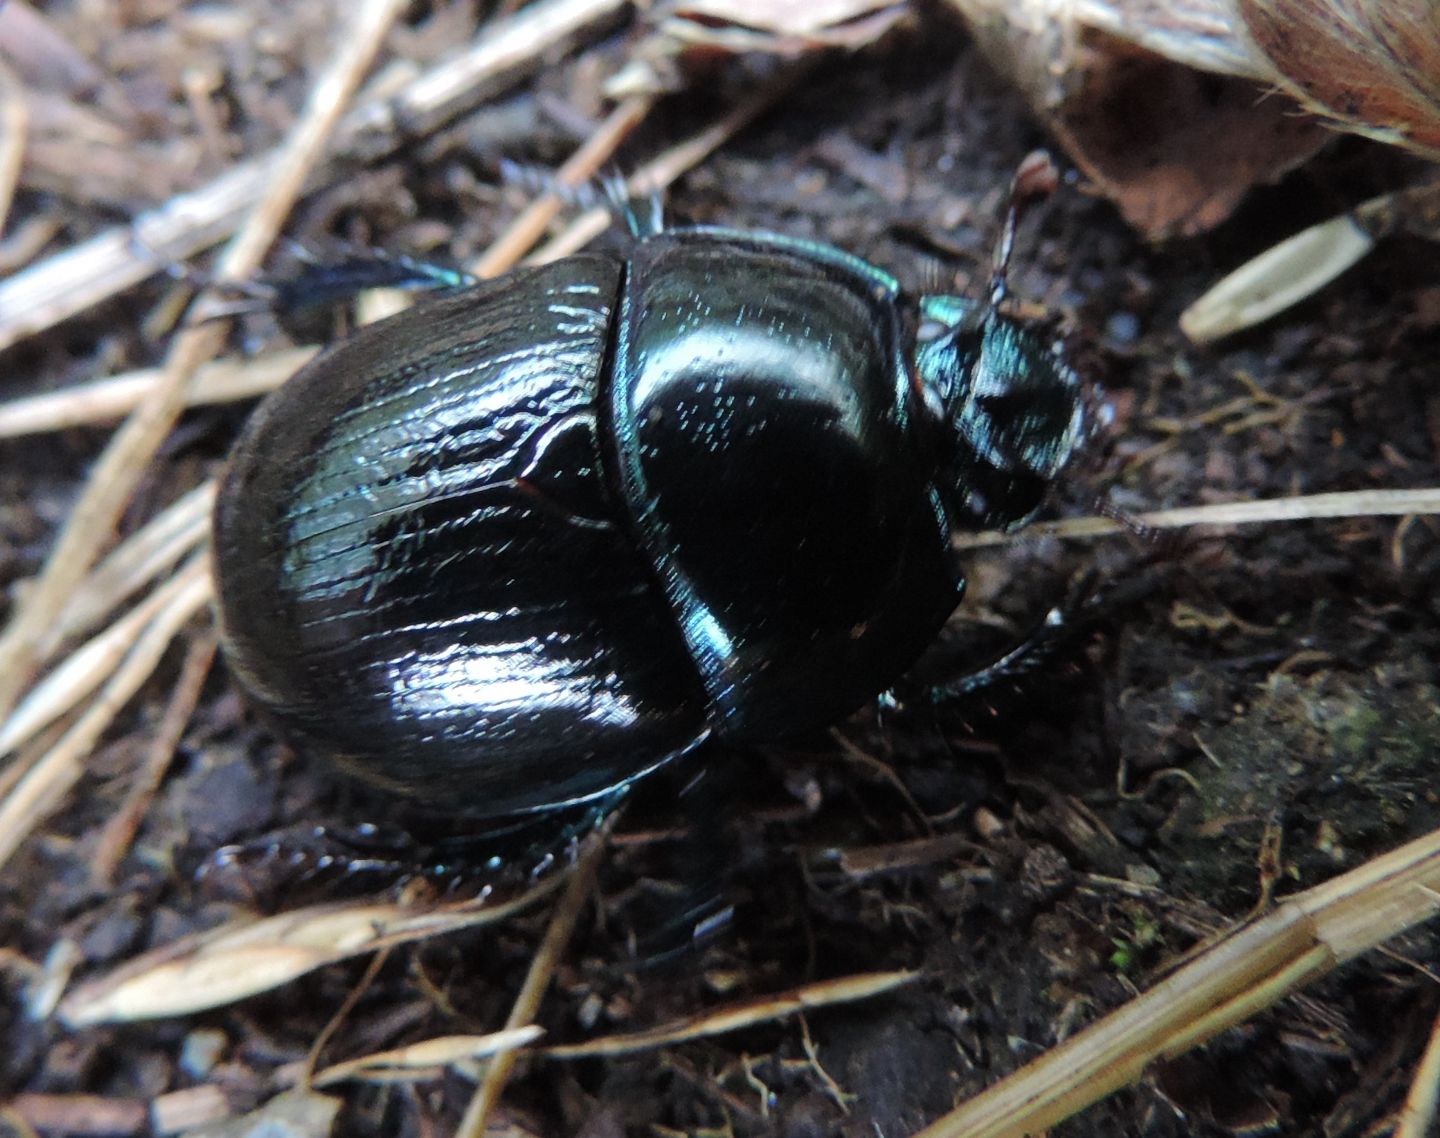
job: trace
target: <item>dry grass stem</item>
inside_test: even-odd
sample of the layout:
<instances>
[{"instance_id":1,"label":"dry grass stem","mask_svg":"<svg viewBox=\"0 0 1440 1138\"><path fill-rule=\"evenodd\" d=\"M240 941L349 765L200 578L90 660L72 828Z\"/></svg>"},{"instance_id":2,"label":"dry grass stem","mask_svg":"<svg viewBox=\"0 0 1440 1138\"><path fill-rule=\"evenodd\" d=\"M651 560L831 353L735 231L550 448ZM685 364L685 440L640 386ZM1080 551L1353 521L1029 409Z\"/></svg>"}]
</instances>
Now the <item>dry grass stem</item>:
<instances>
[{"instance_id":1,"label":"dry grass stem","mask_svg":"<svg viewBox=\"0 0 1440 1138\"><path fill-rule=\"evenodd\" d=\"M176 197L162 207L64 251L0 284L0 349L54 325L153 276L165 263L183 261L224 239L270 187L275 157L270 155L242 163L199 190ZM416 78L399 95L380 97L348 114L337 132L336 153L352 160L373 161L448 121L503 85L519 81L586 32L615 18L624 8L623 0L540 0L523 11L487 26L465 53Z\"/></svg>"},{"instance_id":2,"label":"dry grass stem","mask_svg":"<svg viewBox=\"0 0 1440 1138\"><path fill-rule=\"evenodd\" d=\"M0 440L79 427L108 425L126 417L163 381L162 368L147 368L55 391L13 400L0 405ZM185 391L185 407L234 402L255 398L278 387L316 354L316 347L299 347L280 350L255 359L227 358L204 364L196 373Z\"/></svg>"},{"instance_id":3,"label":"dry grass stem","mask_svg":"<svg viewBox=\"0 0 1440 1138\"><path fill-rule=\"evenodd\" d=\"M100 1023L127 1022L186 1014L220 1006L276 988L320 967L366 953L454 931L502 921L551 893L566 877L556 873L512 900L491 904L482 899L459 904L426 908L387 903L345 903L316 905L272 917L234 923L187 938L144 955L76 989L61 1002L60 1015L72 1029Z\"/></svg>"},{"instance_id":4,"label":"dry grass stem","mask_svg":"<svg viewBox=\"0 0 1440 1138\"><path fill-rule=\"evenodd\" d=\"M218 321L189 328L178 336L167 358L164 381L151 391L107 446L37 578L0 638L0 715L7 714L34 671L41 644L64 604L112 533L121 512L184 406L184 395L193 373L222 346L226 330ZM400 0L370 0L353 21L329 70L318 79L288 142L267 171L265 195L220 260L217 276L222 280L245 280L256 272L332 132L349 94L358 86L392 21L404 7Z\"/></svg>"},{"instance_id":5,"label":"dry grass stem","mask_svg":"<svg viewBox=\"0 0 1440 1138\"><path fill-rule=\"evenodd\" d=\"M43 646L46 656L63 641L83 634L102 622L129 599L152 584L181 559L201 545L209 537L209 525L216 492L216 481L210 480L183 495L114 548L88 575L61 615Z\"/></svg>"},{"instance_id":6,"label":"dry grass stem","mask_svg":"<svg viewBox=\"0 0 1440 1138\"><path fill-rule=\"evenodd\" d=\"M20 85L6 68L0 67L0 232L5 228L19 178L27 140L29 119L28 107Z\"/></svg>"},{"instance_id":7,"label":"dry grass stem","mask_svg":"<svg viewBox=\"0 0 1440 1138\"><path fill-rule=\"evenodd\" d=\"M516 1031L528 1026L538 1013L540 1003L572 935L576 923L593 887L595 873L605 849L609 826L603 826L589 837L574 868L568 885L556 906L541 942L537 948L526 977L507 1017L503 1030ZM493 1058L468 1105L456 1132L456 1138L483 1138L488 1118L496 1105L513 1069L516 1057L515 1050L503 1050Z\"/></svg>"},{"instance_id":8,"label":"dry grass stem","mask_svg":"<svg viewBox=\"0 0 1440 1138\"><path fill-rule=\"evenodd\" d=\"M208 575L201 564L193 582L170 580L96 636L67 655L61 664L32 689L0 727L0 756L7 755L29 743L37 734L77 707L110 678L126 659L144 630L174 601L177 594L193 585L201 590L201 606L209 600Z\"/></svg>"},{"instance_id":9,"label":"dry grass stem","mask_svg":"<svg viewBox=\"0 0 1440 1138\"><path fill-rule=\"evenodd\" d=\"M1440 832L1434 832L1280 904L1271 914L1236 928L1156 986L922 1131L918 1138L1015 1138L1040 1132L1141 1077L1150 1065L1176 1056L1277 1002L1340 964L1440 913Z\"/></svg>"},{"instance_id":10,"label":"dry grass stem","mask_svg":"<svg viewBox=\"0 0 1440 1138\"><path fill-rule=\"evenodd\" d=\"M1440 1090L1440 1017L1436 1017L1425 1051L1413 1077L1410 1089L1400 1112L1392 1138L1423 1138L1434 1133L1433 1127L1437 1105L1437 1094Z\"/></svg>"},{"instance_id":11,"label":"dry grass stem","mask_svg":"<svg viewBox=\"0 0 1440 1138\"><path fill-rule=\"evenodd\" d=\"M871 998L915 982L922 974L914 971L893 971L844 977L807 985L776 994L725 1006L670 1024L639 1032L602 1038L580 1044L545 1048L543 1054L556 1059L573 1059L605 1055L616 1055L648 1050L694 1039L728 1033L821 1007Z\"/></svg>"},{"instance_id":12,"label":"dry grass stem","mask_svg":"<svg viewBox=\"0 0 1440 1138\"><path fill-rule=\"evenodd\" d=\"M218 649L217 638L212 628L192 641L164 714L151 739L143 762L119 809L107 820L96 842L90 863L93 880L101 885L110 883L120 861L129 847L172 760L198 703Z\"/></svg>"},{"instance_id":13,"label":"dry grass stem","mask_svg":"<svg viewBox=\"0 0 1440 1138\"><path fill-rule=\"evenodd\" d=\"M153 672L176 633L209 601L208 556L194 559L159 591L162 606L138 635L120 665L82 716L42 758L22 777L0 805L0 865L4 864L28 835L47 818L83 774L84 763L115 716Z\"/></svg>"},{"instance_id":14,"label":"dry grass stem","mask_svg":"<svg viewBox=\"0 0 1440 1138\"><path fill-rule=\"evenodd\" d=\"M1132 521L1153 530L1206 526L1220 527L1331 518L1427 515L1440 513L1440 488L1339 492L1168 509L1137 514ZM1044 538L1085 539L1131 532L1125 524L1106 517L1093 516L1032 524L1018 534L993 531L955 537L956 548L981 548Z\"/></svg>"},{"instance_id":15,"label":"dry grass stem","mask_svg":"<svg viewBox=\"0 0 1440 1138\"><path fill-rule=\"evenodd\" d=\"M447 1067L459 1063L481 1059L528 1046L544 1034L538 1024L482 1035L458 1035L439 1037L361 1057L333 1065L317 1073L311 1082L316 1087L328 1086L344 1080L359 1079L374 1082L407 1082L433 1080Z\"/></svg>"}]
</instances>

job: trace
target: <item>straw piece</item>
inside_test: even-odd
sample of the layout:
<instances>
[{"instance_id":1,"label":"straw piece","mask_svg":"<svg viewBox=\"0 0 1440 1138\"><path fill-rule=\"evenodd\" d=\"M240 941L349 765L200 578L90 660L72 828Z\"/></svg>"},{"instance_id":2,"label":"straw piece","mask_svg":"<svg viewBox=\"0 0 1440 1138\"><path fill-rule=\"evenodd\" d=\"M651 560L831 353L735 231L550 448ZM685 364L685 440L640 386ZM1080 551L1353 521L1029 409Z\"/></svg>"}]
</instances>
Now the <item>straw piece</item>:
<instances>
[{"instance_id":1,"label":"straw piece","mask_svg":"<svg viewBox=\"0 0 1440 1138\"><path fill-rule=\"evenodd\" d=\"M553 913L545 934L533 958L525 980L503 1025L506 1031L521 1030L531 1023L538 1011L540 1003L573 933L575 925L593 886L595 872L605 849L606 830L602 829L590 836L574 868L568 885ZM516 1061L515 1050L502 1050L490 1063L455 1132L455 1138L484 1138L488 1118L498 1102Z\"/></svg>"},{"instance_id":2,"label":"straw piece","mask_svg":"<svg viewBox=\"0 0 1440 1138\"><path fill-rule=\"evenodd\" d=\"M0 805L0 865L5 864L24 839L51 813L83 774L84 762L119 711L151 675L174 636L206 604L209 596L208 558L196 558L161 590L162 607L142 632L122 664L74 726L29 770Z\"/></svg>"},{"instance_id":3,"label":"straw piece","mask_svg":"<svg viewBox=\"0 0 1440 1138\"><path fill-rule=\"evenodd\" d=\"M1232 526L1333 518L1428 515L1440 513L1440 488L1432 488L1340 492L1177 508L1141 513L1128 521L1153 530L1201 526ZM1131 532L1129 525L1109 517L1084 517L1032 524L1016 534L993 530L955 536L952 543L959 549L981 548L1046 538L1085 539Z\"/></svg>"},{"instance_id":4,"label":"straw piece","mask_svg":"<svg viewBox=\"0 0 1440 1138\"><path fill-rule=\"evenodd\" d=\"M183 409L185 392L194 372L222 346L226 329L220 322L196 324L177 337L167 360L164 379L119 430L96 463L90 479L32 588L0 638L0 717L7 713L33 674L46 633L105 542L152 458ZM265 195L222 257L217 275L220 280L244 280L256 272L333 130L346 100L361 80L391 23L403 8L403 0L372 0L359 10L329 70L315 84L285 148L268 167Z\"/></svg>"},{"instance_id":5,"label":"straw piece","mask_svg":"<svg viewBox=\"0 0 1440 1138\"><path fill-rule=\"evenodd\" d=\"M317 1073L310 1084L321 1088L347 1079L390 1082L432 1079L438 1069L469 1060L481 1059L529 1045L545 1033L536 1025L479 1035L457 1035L438 1037L371 1054L333 1065Z\"/></svg>"},{"instance_id":6,"label":"straw piece","mask_svg":"<svg viewBox=\"0 0 1440 1138\"><path fill-rule=\"evenodd\" d=\"M1159 984L926 1128L915 1138L1015 1138L1043 1131L1140 1077L1150 1064L1173 1057L1256 1014L1341 964L1440 913L1440 831L1436 831L1324 884L1286 900L1265 917L1236 928Z\"/></svg>"},{"instance_id":7,"label":"straw piece","mask_svg":"<svg viewBox=\"0 0 1440 1138\"><path fill-rule=\"evenodd\" d=\"M894 971L847 976L802 986L740 1003L727 1005L674 1023L631 1034L607 1037L580 1044L546 1048L544 1054L555 1059L570 1059L631 1053L694 1039L731 1032L821 1007L872 998L917 981L922 974L912 971Z\"/></svg>"},{"instance_id":8,"label":"straw piece","mask_svg":"<svg viewBox=\"0 0 1440 1138\"><path fill-rule=\"evenodd\" d=\"M0 440L79 427L108 425L127 416L163 379L162 368L146 368L54 391L0 403ZM257 359L223 359L202 365L187 387L184 398L186 407L239 401L260 396L279 386L317 353L314 347L298 347L270 353Z\"/></svg>"},{"instance_id":9,"label":"straw piece","mask_svg":"<svg viewBox=\"0 0 1440 1138\"><path fill-rule=\"evenodd\" d=\"M0 350L108 299L157 273L165 263L185 260L224 239L270 187L274 155L239 164L200 190L173 198L163 206L60 253L0 283ZM373 161L437 128L504 85L519 81L589 30L614 20L625 8L624 0L539 0L515 14L488 25L464 53L414 80L399 95L378 98L347 115L337 133L336 159ZM342 165L326 167L332 180Z\"/></svg>"},{"instance_id":10,"label":"straw piece","mask_svg":"<svg viewBox=\"0 0 1440 1138\"><path fill-rule=\"evenodd\" d=\"M128 1022L185 1014L220 1006L278 987L327 964L408 942L506 919L553 891L565 877L556 873L510 901L490 904L483 899L455 905L426 908L375 902L321 904L258 920L241 920L179 941L149 953L77 988L61 1002L60 1016L72 1029L101 1023Z\"/></svg>"}]
</instances>

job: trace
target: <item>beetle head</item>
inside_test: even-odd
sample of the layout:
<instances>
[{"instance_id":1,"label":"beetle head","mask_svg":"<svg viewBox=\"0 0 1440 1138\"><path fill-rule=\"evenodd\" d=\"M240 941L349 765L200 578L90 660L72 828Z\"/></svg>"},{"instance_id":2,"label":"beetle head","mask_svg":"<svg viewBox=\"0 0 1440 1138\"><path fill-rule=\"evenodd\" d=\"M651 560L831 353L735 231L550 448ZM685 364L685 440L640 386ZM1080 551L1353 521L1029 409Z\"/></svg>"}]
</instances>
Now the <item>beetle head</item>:
<instances>
[{"instance_id":1,"label":"beetle head","mask_svg":"<svg viewBox=\"0 0 1440 1138\"><path fill-rule=\"evenodd\" d=\"M1058 175L1048 156L1039 151L1025 159L1016 175L1002 233L995 252L989 295L985 304L950 295L922 295L915 361L917 377L933 414L942 421L952 444L944 462L952 474L958 502L983 525L1017 529L1037 512L1056 477L1087 436L1089 415L1080 379L1064 358L1062 345L1040 330L1003 312L1008 295L1007 268L1023 208L1053 191Z\"/></svg>"},{"instance_id":2,"label":"beetle head","mask_svg":"<svg viewBox=\"0 0 1440 1138\"><path fill-rule=\"evenodd\" d=\"M946 460L960 504L983 525L1012 529L1025 524L1041 506L1049 488L1088 434L1086 404L1079 377L1065 361L1059 345L1012 318L991 311L967 314L959 323L920 341L916 354L916 372L951 440ZM936 308L956 309L966 301L952 297L923 297L921 304L928 321L921 326L923 338Z\"/></svg>"}]
</instances>

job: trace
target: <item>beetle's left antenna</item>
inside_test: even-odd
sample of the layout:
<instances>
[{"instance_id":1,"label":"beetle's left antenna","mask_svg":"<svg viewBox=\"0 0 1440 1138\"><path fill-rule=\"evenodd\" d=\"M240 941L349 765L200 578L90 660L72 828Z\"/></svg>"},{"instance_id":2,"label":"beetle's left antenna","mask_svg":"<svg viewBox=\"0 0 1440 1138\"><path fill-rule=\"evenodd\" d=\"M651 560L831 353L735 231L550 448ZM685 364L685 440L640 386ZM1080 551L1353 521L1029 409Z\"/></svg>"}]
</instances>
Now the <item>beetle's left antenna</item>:
<instances>
[{"instance_id":1,"label":"beetle's left antenna","mask_svg":"<svg viewBox=\"0 0 1440 1138\"><path fill-rule=\"evenodd\" d=\"M995 248L990 285L990 306L995 309L1009 296L1008 269L1020 222L1033 205L1048 198L1057 187L1059 178L1058 170L1047 151L1035 150L1022 160L1012 180L1001 238Z\"/></svg>"}]
</instances>

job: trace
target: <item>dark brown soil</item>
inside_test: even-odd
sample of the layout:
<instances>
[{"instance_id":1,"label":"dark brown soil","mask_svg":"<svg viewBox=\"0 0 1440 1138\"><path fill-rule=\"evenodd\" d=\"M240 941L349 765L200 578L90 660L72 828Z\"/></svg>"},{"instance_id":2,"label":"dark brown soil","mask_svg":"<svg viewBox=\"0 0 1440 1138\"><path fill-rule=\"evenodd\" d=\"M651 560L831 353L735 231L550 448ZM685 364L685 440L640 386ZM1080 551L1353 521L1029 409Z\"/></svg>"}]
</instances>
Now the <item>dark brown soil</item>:
<instances>
[{"instance_id":1,"label":"dark brown soil","mask_svg":"<svg viewBox=\"0 0 1440 1138\"><path fill-rule=\"evenodd\" d=\"M1158 967L1261 902L1264 840L1279 840L1277 895L1312 885L1439 825L1440 533L1430 519L1286 523L1173 541L1028 542L973 557L972 592L934 669L950 669L1020 635L1090 570L1099 581L1074 628L1040 669L987 701L933 715L861 713L829 735L704 761L735 773L725 815L737 841L733 925L705 948L636 971L630 953L684 897L685 847L662 838L719 806L657 786L623 818L596 896L540 1016L553 1042L639 1029L729 1001L846 973L914 967L925 979L902 993L629 1059L522 1066L503 1113L518 1134L710 1133L902 1137L1143 989ZM1059 509L1083 514L1100 493L1122 510L1437 482L1440 468L1434 249L1411 240L1384 247L1309 303L1218 349L1189 347L1176 329L1176 315L1222 272L1307 223L1405 181L1407 163L1366 143L1340 139L1285 184L1256 190L1238 216L1205 238L1148 248L1081 185L1067 184L1024 234L1013 273L1016 293L1047 308L1071 331L1076 360L1120 410L1107 451L1060 491ZM671 219L761 228L837 243L919 285L958 277L969 292L982 289L1009 174L1045 137L950 21L928 12L917 27L816 72L779 107L673 188L666 206ZM94 834L122 797L177 672L179 650L99 751L77 794L0 874L0 945L36 964L63 938L77 943L84 975L227 917L235 902L194 877L216 848L314 824L353 826L386 811L274 742L217 671L113 890L96 890L86 874ZM1440 1003L1433 977L1440 946L1426 929L1367 957L1054 1130L1065 1138L1272 1133L1333 1138L1387 1133ZM596 85L625 51L619 38L600 43L445 133L306 202L290 235L317 251L345 242L462 258L483 247L516 210L523 191L495 188L501 158L552 169L588 131L598 110ZM278 1093L363 971L363 963L329 968L277 993L188 1019L76 1032L25 1017L22 967L0 968L0 1099L28 1092L141 1100L199 1083L216 1084L238 1112ZM454 936L395 952L324 1050L326 1062L429 1036L499 1027L543 928L543 913L492 932ZM0 568L7 584L32 574L103 435L80 430L5 446L0 458ZM151 286L8 353L11 391L36 390L157 359L138 325L161 291ZM457 1074L412 1088L346 1086L338 1134L449 1134L472 1085ZM135 510L136 521L219 467L244 410L209 409L188 414ZM257 854L242 888L270 909L354 890L355 879L280 880ZM668 101L634 143L635 161L705 121L730 91ZM66 236L79 237L128 212L123 203L80 203L29 190L15 218L63 212ZM903 868L868 872L876 848L934 835L965 839ZM186 1043L218 1046L216 1066L180 1065ZM239 134L273 142L274 124L247 122Z\"/></svg>"}]
</instances>

